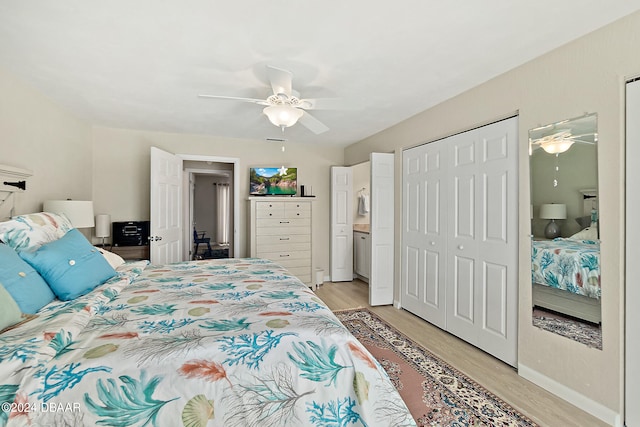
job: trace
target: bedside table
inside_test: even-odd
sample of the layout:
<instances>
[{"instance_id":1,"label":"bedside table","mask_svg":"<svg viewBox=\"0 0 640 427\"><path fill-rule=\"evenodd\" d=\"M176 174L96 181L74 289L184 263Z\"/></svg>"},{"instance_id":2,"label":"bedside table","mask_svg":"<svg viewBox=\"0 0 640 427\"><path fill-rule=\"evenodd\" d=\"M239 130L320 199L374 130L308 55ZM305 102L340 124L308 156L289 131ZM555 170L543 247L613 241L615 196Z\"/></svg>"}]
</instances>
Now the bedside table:
<instances>
[{"instance_id":1,"label":"bedside table","mask_svg":"<svg viewBox=\"0 0 640 427\"><path fill-rule=\"evenodd\" d=\"M126 260L150 260L150 245L141 245L139 246L110 246L108 250L112 252L117 254Z\"/></svg>"}]
</instances>

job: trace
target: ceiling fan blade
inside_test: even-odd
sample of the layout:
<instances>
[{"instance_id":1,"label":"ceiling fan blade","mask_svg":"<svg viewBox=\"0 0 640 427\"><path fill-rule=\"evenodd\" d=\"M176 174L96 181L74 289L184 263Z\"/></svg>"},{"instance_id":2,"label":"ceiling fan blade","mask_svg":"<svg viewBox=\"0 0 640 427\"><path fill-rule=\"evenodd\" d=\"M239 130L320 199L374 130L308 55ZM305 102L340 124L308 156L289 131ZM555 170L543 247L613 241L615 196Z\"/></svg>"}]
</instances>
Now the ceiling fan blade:
<instances>
[{"instance_id":1,"label":"ceiling fan blade","mask_svg":"<svg viewBox=\"0 0 640 427\"><path fill-rule=\"evenodd\" d=\"M305 110L303 114L299 119L298 122L316 134L320 134L325 132L330 129L324 124L307 112Z\"/></svg>"},{"instance_id":2,"label":"ceiling fan blade","mask_svg":"<svg viewBox=\"0 0 640 427\"><path fill-rule=\"evenodd\" d=\"M292 91L292 73L289 71L271 66L267 66L268 78L270 82L274 95L284 94L288 97L291 97Z\"/></svg>"},{"instance_id":3,"label":"ceiling fan blade","mask_svg":"<svg viewBox=\"0 0 640 427\"><path fill-rule=\"evenodd\" d=\"M205 98L221 99L226 100L231 100L247 102L253 103L261 105L271 105L265 100L239 97L221 96L201 94L199 94L198 97Z\"/></svg>"},{"instance_id":4,"label":"ceiling fan blade","mask_svg":"<svg viewBox=\"0 0 640 427\"><path fill-rule=\"evenodd\" d=\"M350 105L342 99L338 98L304 98L306 99L301 99L297 107L307 110L351 110L355 109L355 105Z\"/></svg>"}]
</instances>

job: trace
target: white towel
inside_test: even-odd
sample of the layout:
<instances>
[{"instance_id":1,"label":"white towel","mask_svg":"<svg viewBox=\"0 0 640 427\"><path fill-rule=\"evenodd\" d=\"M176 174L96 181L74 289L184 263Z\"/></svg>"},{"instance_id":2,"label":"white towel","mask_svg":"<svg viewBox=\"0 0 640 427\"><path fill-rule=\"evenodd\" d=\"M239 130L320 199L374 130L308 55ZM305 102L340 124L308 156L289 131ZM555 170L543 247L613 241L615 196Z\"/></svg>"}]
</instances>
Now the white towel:
<instances>
[{"instance_id":1,"label":"white towel","mask_svg":"<svg viewBox=\"0 0 640 427\"><path fill-rule=\"evenodd\" d=\"M370 196L363 194L359 196L358 210L358 214L362 216L366 215L369 211L369 197Z\"/></svg>"}]
</instances>

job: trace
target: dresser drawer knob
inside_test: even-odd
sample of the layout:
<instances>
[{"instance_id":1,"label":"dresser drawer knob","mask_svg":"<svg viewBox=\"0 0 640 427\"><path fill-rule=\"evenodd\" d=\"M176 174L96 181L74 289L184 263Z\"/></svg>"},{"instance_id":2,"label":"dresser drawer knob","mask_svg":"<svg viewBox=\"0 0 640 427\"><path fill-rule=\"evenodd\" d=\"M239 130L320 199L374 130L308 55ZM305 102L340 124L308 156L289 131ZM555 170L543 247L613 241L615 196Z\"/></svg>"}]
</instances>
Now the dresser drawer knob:
<instances>
[{"instance_id":1,"label":"dresser drawer knob","mask_svg":"<svg viewBox=\"0 0 640 427\"><path fill-rule=\"evenodd\" d=\"M288 257L291 255L287 254L281 254L280 257Z\"/></svg>"},{"instance_id":2,"label":"dresser drawer knob","mask_svg":"<svg viewBox=\"0 0 640 427\"><path fill-rule=\"evenodd\" d=\"M280 221L281 224L289 224L289 221Z\"/></svg>"},{"instance_id":3,"label":"dresser drawer knob","mask_svg":"<svg viewBox=\"0 0 640 427\"><path fill-rule=\"evenodd\" d=\"M286 238L282 237L278 239L282 241L286 241L290 240L290 238Z\"/></svg>"}]
</instances>

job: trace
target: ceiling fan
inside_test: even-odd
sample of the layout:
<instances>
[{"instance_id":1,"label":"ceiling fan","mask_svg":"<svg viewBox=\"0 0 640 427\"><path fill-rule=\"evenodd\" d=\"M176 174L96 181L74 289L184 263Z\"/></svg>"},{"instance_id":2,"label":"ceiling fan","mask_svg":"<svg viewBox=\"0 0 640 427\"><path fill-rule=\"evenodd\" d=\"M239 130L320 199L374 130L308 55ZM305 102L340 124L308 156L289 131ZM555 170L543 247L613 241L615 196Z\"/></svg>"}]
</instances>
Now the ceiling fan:
<instances>
[{"instance_id":1,"label":"ceiling fan","mask_svg":"<svg viewBox=\"0 0 640 427\"><path fill-rule=\"evenodd\" d=\"M559 129L558 131L552 134L530 141L530 150L540 147L549 154L559 154L566 151L576 142L591 144L595 143L596 134L592 133L588 133L579 135L573 135L570 129ZM593 141L586 139L589 137L593 137Z\"/></svg>"},{"instance_id":2,"label":"ceiling fan","mask_svg":"<svg viewBox=\"0 0 640 427\"><path fill-rule=\"evenodd\" d=\"M318 109L319 99L301 99L299 93L292 89L292 72L271 66L266 66L268 78L270 82L273 93L266 99L259 99L202 94L198 95L199 97L242 101L265 106L263 112L273 124L283 129L292 126L299 121L303 125L316 134L320 134L330 129L327 126L310 114L307 110Z\"/></svg>"}]
</instances>

